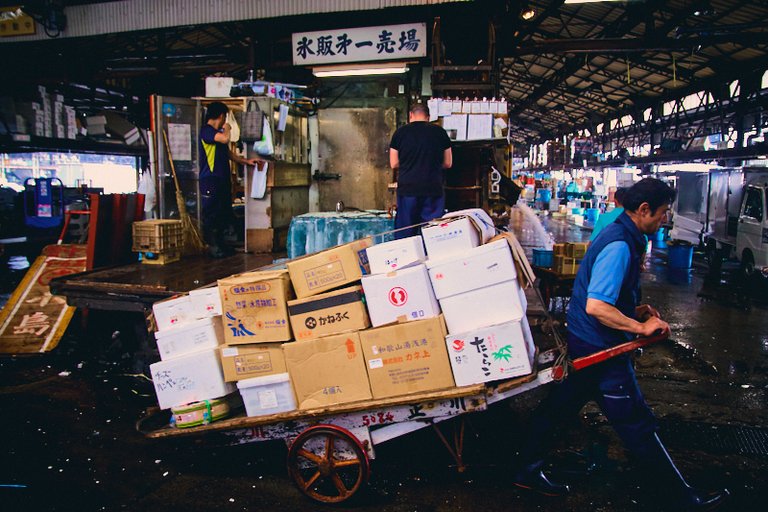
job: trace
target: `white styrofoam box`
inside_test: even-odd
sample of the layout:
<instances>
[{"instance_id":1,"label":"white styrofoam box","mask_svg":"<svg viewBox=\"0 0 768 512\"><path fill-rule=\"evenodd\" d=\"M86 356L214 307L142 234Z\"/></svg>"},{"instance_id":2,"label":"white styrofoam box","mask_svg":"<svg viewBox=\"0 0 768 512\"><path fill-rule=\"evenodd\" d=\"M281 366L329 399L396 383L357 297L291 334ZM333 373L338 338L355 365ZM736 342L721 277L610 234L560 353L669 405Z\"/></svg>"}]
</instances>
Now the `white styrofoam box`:
<instances>
[{"instance_id":1,"label":"white styrofoam box","mask_svg":"<svg viewBox=\"0 0 768 512\"><path fill-rule=\"evenodd\" d=\"M422 235L428 256L431 260L446 258L458 253L459 254L480 245L480 233L468 217L459 217L439 221L422 228Z\"/></svg>"},{"instance_id":2,"label":"white styrofoam box","mask_svg":"<svg viewBox=\"0 0 768 512\"><path fill-rule=\"evenodd\" d=\"M421 228L428 259L444 258L474 248L482 243L482 237L480 231L470 218L457 216L452 218L437 220Z\"/></svg>"},{"instance_id":3,"label":"white styrofoam box","mask_svg":"<svg viewBox=\"0 0 768 512\"><path fill-rule=\"evenodd\" d=\"M188 295L167 300L153 304L153 310L158 330L162 330L175 328L190 322L193 320L191 303Z\"/></svg>"},{"instance_id":4,"label":"white styrofoam box","mask_svg":"<svg viewBox=\"0 0 768 512\"><path fill-rule=\"evenodd\" d=\"M221 299L218 287L217 286L193 290L189 292L193 317L199 319L212 317L222 315L222 308Z\"/></svg>"},{"instance_id":5,"label":"white styrofoam box","mask_svg":"<svg viewBox=\"0 0 768 512\"><path fill-rule=\"evenodd\" d=\"M236 382L245 406L247 416L253 417L292 411L297 407L288 372L279 374L270 375L242 380Z\"/></svg>"},{"instance_id":6,"label":"white styrofoam box","mask_svg":"<svg viewBox=\"0 0 768 512\"><path fill-rule=\"evenodd\" d=\"M457 386L463 386L527 375L533 370L524 332L524 327L521 321L512 321L446 337L446 342L455 381Z\"/></svg>"},{"instance_id":7,"label":"white styrofoam box","mask_svg":"<svg viewBox=\"0 0 768 512\"><path fill-rule=\"evenodd\" d=\"M430 279L437 299L441 299L508 280L516 279L516 271L509 245L505 239L501 239L466 251L460 255L445 259L431 260L427 262Z\"/></svg>"},{"instance_id":8,"label":"white styrofoam box","mask_svg":"<svg viewBox=\"0 0 768 512\"><path fill-rule=\"evenodd\" d=\"M456 295L440 300L440 304L449 333L463 333L484 327L512 321L519 321L525 314L518 292L519 286L516 280L510 280L504 282Z\"/></svg>"},{"instance_id":9,"label":"white styrofoam box","mask_svg":"<svg viewBox=\"0 0 768 512\"><path fill-rule=\"evenodd\" d=\"M231 88L234 84L234 79L231 77L213 77L205 77L205 97L229 97Z\"/></svg>"},{"instance_id":10,"label":"white styrofoam box","mask_svg":"<svg viewBox=\"0 0 768 512\"><path fill-rule=\"evenodd\" d=\"M234 384L225 382L217 348L210 348L201 350L170 359L157 362L149 366L160 408L165 409L193 402L223 397L236 389Z\"/></svg>"},{"instance_id":11,"label":"white styrofoam box","mask_svg":"<svg viewBox=\"0 0 768 512\"><path fill-rule=\"evenodd\" d=\"M366 249L366 251L371 270L371 274L378 274L385 273L415 265L426 261L426 256L422 237L419 235L374 245Z\"/></svg>"},{"instance_id":12,"label":"white styrofoam box","mask_svg":"<svg viewBox=\"0 0 768 512\"><path fill-rule=\"evenodd\" d=\"M217 347L224 342L223 327L221 317L216 317L197 320L172 329L162 330L155 333L156 343L162 360L166 360L203 349Z\"/></svg>"},{"instance_id":13,"label":"white styrofoam box","mask_svg":"<svg viewBox=\"0 0 768 512\"><path fill-rule=\"evenodd\" d=\"M386 274L363 276L362 282L371 323L375 327L400 320L404 317L408 320L418 320L438 316L440 312L440 306L434 295L425 264L414 266Z\"/></svg>"}]
</instances>

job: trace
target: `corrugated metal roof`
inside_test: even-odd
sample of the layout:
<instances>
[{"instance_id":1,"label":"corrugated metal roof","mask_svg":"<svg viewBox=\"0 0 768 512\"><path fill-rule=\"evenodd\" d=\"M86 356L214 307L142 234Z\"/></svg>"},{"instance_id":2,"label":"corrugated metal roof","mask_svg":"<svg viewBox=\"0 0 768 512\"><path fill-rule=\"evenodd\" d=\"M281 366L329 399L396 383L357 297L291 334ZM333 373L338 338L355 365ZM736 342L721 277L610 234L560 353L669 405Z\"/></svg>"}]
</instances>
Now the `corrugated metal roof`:
<instances>
[{"instance_id":1,"label":"corrugated metal roof","mask_svg":"<svg viewBox=\"0 0 768 512\"><path fill-rule=\"evenodd\" d=\"M114 33L147 30L180 26L195 25L311 14L356 11L460 2L465 2L470 0L261 0L221 0L214 2L207 0L125 0L110 2L66 7L67 29L61 34L60 38L84 37ZM38 33L33 36L8 37L0 39L0 43L42 40L49 39L38 26Z\"/></svg>"}]
</instances>

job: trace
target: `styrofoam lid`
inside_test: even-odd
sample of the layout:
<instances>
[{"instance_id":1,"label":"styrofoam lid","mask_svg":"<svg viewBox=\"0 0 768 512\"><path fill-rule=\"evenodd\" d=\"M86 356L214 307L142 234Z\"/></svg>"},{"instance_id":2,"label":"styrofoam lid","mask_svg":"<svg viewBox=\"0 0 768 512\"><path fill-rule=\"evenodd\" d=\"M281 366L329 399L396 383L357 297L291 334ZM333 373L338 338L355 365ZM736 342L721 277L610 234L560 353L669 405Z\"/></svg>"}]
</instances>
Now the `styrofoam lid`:
<instances>
[{"instance_id":1,"label":"styrofoam lid","mask_svg":"<svg viewBox=\"0 0 768 512\"><path fill-rule=\"evenodd\" d=\"M190 296L193 295L197 296L198 295L204 295L213 294L218 295L219 291L217 286L213 286L211 287L201 288L192 290L189 292Z\"/></svg>"},{"instance_id":2,"label":"styrofoam lid","mask_svg":"<svg viewBox=\"0 0 768 512\"><path fill-rule=\"evenodd\" d=\"M250 378L242 380L237 382L238 389L241 389L253 387L280 383L289 381L289 373L282 373L278 374Z\"/></svg>"},{"instance_id":3,"label":"styrofoam lid","mask_svg":"<svg viewBox=\"0 0 768 512\"><path fill-rule=\"evenodd\" d=\"M183 323L177 326L173 326L172 328L160 330L154 333L157 340L165 336L176 336L183 332L185 332L201 328L204 328L216 321L221 321L219 316L213 316L215 317L210 317Z\"/></svg>"},{"instance_id":4,"label":"styrofoam lid","mask_svg":"<svg viewBox=\"0 0 768 512\"><path fill-rule=\"evenodd\" d=\"M500 239L498 240L481 245L460 253L453 253L448 255L435 258L428 258L426 262L427 268L431 269L436 266L441 265L455 261L465 259L489 252L500 250L509 249L508 243L506 239Z\"/></svg>"}]
</instances>

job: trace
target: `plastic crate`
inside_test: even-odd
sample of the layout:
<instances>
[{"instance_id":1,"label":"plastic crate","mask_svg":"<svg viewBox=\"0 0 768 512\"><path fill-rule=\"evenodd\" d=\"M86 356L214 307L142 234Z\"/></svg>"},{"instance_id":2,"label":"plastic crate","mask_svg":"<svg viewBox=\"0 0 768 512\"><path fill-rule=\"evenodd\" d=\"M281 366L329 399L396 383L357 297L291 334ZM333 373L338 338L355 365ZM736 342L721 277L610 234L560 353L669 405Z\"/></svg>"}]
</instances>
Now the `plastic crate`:
<instances>
[{"instance_id":1,"label":"plastic crate","mask_svg":"<svg viewBox=\"0 0 768 512\"><path fill-rule=\"evenodd\" d=\"M135 222L133 224L133 241L132 250L135 252L143 252L162 253L180 249L183 244L182 222L178 220L163 220L150 220Z\"/></svg>"}]
</instances>

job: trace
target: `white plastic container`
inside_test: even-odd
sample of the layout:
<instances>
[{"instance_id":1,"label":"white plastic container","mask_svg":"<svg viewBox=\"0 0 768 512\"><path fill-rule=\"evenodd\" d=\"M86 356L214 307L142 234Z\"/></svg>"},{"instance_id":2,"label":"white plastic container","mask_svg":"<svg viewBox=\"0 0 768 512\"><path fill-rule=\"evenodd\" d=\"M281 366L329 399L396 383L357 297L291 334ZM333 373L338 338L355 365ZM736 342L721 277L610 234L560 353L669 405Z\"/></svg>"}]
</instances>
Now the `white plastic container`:
<instances>
[{"instance_id":1,"label":"white plastic container","mask_svg":"<svg viewBox=\"0 0 768 512\"><path fill-rule=\"evenodd\" d=\"M481 244L480 233L468 217L458 217L438 221L422 228L422 235L429 260L443 259L462 254Z\"/></svg>"},{"instance_id":2,"label":"white plastic container","mask_svg":"<svg viewBox=\"0 0 768 512\"><path fill-rule=\"evenodd\" d=\"M426 255L423 243L423 238L419 235L374 245L366 249L366 252L370 266L371 274L381 274L401 269L421 263L426 260Z\"/></svg>"},{"instance_id":3,"label":"white plastic container","mask_svg":"<svg viewBox=\"0 0 768 512\"><path fill-rule=\"evenodd\" d=\"M279 374L251 378L236 382L245 406L247 417L261 416L293 411L297 408L295 399L288 372Z\"/></svg>"},{"instance_id":4,"label":"white plastic container","mask_svg":"<svg viewBox=\"0 0 768 512\"><path fill-rule=\"evenodd\" d=\"M167 360L154 363L150 366L150 371L160 408L165 409L190 403L222 397L234 391L235 385L225 382L219 356L218 349L204 349Z\"/></svg>"},{"instance_id":5,"label":"white plastic container","mask_svg":"<svg viewBox=\"0 0 768 512\"><path fill-rule=\"evenodd\" d=\"M222 315L222 305L219 290L217 286L193 290L189 292L193 317L197 319L207 318Z\"/></svg>"},{"instance_id":6,"label":"white plastic container","mask_svg":"<svg viewBox=\"0 0 768 512\"><path fill-rule=\"evenodd\" d=\"M190 298L187 294L181 297L165 300L156 303L152 306L158 330L172 329L186 324L194 320Z\"/></svg>"},{"instance_id":7,"label":"white plastic container","mask_svg":"<svg viewBox=\"0 0 768 512\"><path fill-rule=\"evenodd\" d=\"M155 333L156 343L162 360L166 360L203 349L210 348L215 348L222 344L224 340L222 321L220 317L202 319L171 329L162 330Z\"/></svg>"},{"instance_id":8,"label":"white plastic container","mask_svg":"<svg viewBox=\"0 0 768 512\"><path fill-rule=\"evenodd\" d=\"M445 298L439 301L449 333L458 334L469 332L483 327L515 321L519 321L525 316L525 310L520 300L518 280L511 280L504 282Z\"/></svg>"},{"instance_id":9,"label":"white plastic container","mask_svg":"<svg viewBox=\"0 0 768 512\"><path fill-rule=\"evenodd\" d=\"M514 262L506 239L502 239L466 251L462 254L450 258L427 262L427 267L436 298L441 299L505 281L516 279L516 271Z\"/></svg>"}]
</instances>

